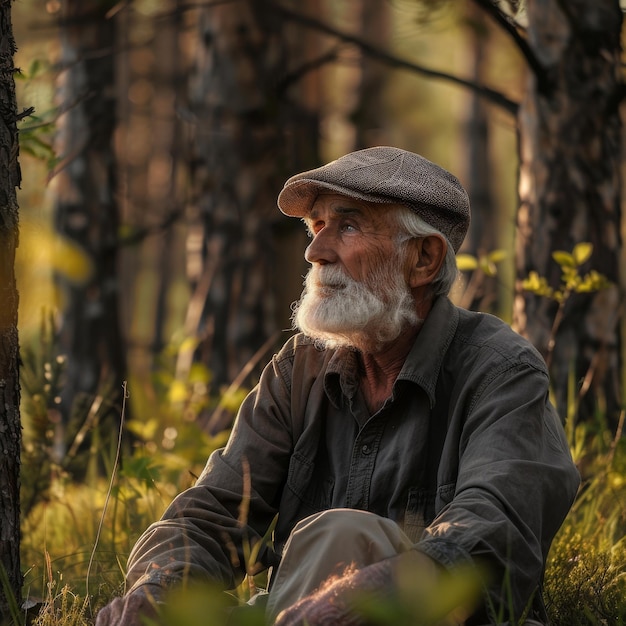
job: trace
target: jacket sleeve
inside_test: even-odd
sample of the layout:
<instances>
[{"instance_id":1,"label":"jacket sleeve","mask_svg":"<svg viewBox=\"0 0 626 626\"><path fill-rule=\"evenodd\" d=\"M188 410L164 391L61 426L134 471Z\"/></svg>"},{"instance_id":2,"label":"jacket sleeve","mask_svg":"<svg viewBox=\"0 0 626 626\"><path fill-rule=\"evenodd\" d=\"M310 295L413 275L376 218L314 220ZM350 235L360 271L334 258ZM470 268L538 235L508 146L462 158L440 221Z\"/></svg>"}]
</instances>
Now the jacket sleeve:
<instances>
[{"instance_id":1,"label":"jacket sleeve","mask_svg":"<svg viewBox=\"0 0 626 626\"><path fill-rule=\"evenodd\" d=\"M161 520L151 525L138 540L130 553L127 570L127 588L131 591L144 584L166 586L172 582L188 577L212 581L225 588L233 588L246 571L246 547L251 547L264 536L277 513L279 498L286 476L292 445L288 387L279 370L275 358L265 369L257 386L247 397L241 407L227 445L212 454L196 484L177 496L165 512Z\"/></svg>"},{"instance_id":2,"label":"jacket sleeve","mask_svg":"<svg viewBox=\"0 0 626 626\"><path fill-rule=\"evenodd\" d=\"M531 352L515 362L475 363L463 387L469 392L458 398L449 429L458 433L453 439L458 447L458 465L453 498L440 511L416 547L448 568L466 560L484 565L488 568L488 606L503 613L500 617L509 619L511 607L518 618L527 607L541 581L550 544L571 506L579 484L579 475L572 461L561 423L548 398L548 377L540 357ZM440 483L452 480L444 477ZM450 468L440 468L442 473Z\"/></svg>"}]
</instances>

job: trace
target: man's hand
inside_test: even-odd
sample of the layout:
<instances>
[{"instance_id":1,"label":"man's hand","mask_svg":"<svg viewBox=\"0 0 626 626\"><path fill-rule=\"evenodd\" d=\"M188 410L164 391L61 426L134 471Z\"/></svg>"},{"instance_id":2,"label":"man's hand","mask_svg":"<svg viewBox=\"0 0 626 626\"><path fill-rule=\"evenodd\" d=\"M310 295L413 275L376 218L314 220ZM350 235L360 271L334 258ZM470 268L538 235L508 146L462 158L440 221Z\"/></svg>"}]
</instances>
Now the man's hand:
<instances>
[{"instance_id":1,"label":"man's hand","mask_svg":"<svg viewBox=\"0 0 626 626\"><path fill-rule=\"evenodd\" d=\"M360 570L347 571L343 576L330 579L318 590L302 599L279 614L275 622L275 626L358 626L368 622L358 609L365 595L370 596L384 597L392 592L393 585L392 576L392 559L364 567Z\"/></svg>"},{"instance_id":2,"label":"man's hand","mask_svg":"<svg viewBox=\"0 0 626 626\"><path fill-rule=\"evenodd\" d=\"M408 594L413 604L417 601L426 605L436 591L436 586L440 580L441 567L428 556L416 550L410 550L396 556L357 570L349 569L341 576L330 579L317 590L281 612L275 622L275 626L362 626L371 622L366 613L372 602L387 600L397 601ZM454 620L441 622L449 625L458 623ZM405 581L411 581L408 588ZM400 586L397 581L404 581Z\"/></svg>"},{"instance_id":3,"label":"man's hand","mask_svg":"<svg viewBox=\"0 0 626 626\"><path fill-rule=\"evenodd\" d=\"M151 619L156 620L158 615L156 597L161 589L151 585L144 585L133 592L123 597L113 599L109 604L105 606L98 612L96 620L96 626L144 626L146 619ZM150 590L145 588L150 586Z\"/></svg>"}]
</instances>

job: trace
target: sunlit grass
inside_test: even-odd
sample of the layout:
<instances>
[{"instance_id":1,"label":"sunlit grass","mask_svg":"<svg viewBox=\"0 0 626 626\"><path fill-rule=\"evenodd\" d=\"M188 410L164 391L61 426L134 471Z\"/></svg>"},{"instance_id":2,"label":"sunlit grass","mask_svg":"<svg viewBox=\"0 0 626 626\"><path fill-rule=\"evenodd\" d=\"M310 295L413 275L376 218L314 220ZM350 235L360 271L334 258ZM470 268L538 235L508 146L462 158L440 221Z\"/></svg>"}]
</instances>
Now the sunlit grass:
<instances>
[{"instance_id":1,"label":"sunlit grass","mask_svg":"<svg viewBox=\"0 0 626 626\"><path fill-rule=\"evenodd\" d=\"M30 503L22 524L22 564L25 571L24 596L32 623L43 626L91 624L98 609L122 591L127 556L140 534L160 516L176 494L196 481L210 452L225 443L228 431L209 437L190 416L210 406L218 406L216 399L200 400L199 390L206 381L198 370L180 383L174 403L168 392L173 376L175 359L166 359L167 367L155 377L153 392L142 397L134 414L150 417L132 420L126 425L133 438L132 446L125 446L105 508L115 456L115 445L95 445L106 440L96 432L86 452L75 458L100 471L89 471L53 458L54 449L46 438L50 434L49 408L63 377L55 371L49 337L30 364L23 402L25 461L35 459L32 466L25 462L22 473ZM607 431L599 420L598 424L567 428L574 459L585 469L583 486L571 512L556 539L548 559L545 584L547 605L554 626L592 626L626 622L626 440ZM458 606L467 605L476 589L473 578L460 575L452 578L445 597L431 597L431 615L415 620L411 575L403 579L404 596L395 602L365 606L374 624L443 624L458 617ZM214 590L187 588L183 596L165 607L161 622L173 626L194 626L206 623L206 616L231 612L232 605L247 600L253 592L255 579L249 579L229 597ZM262 625L262 611L238 608L228 622L234 626ZM249 558L255 560L255 547L250 545ZM117 434L108 432L109 440L116 441Z\"/></svg>"},{"instance_id":2,"label":"sunlit grass","mask_svg":"<svg viewBox=\"0 0 626 626\"><path fill-rule=\"evenodd\" d=\"M50 498L36 506L23 525L23 564L27 569L25 594L30 600L41 603L40 624L88 624L93 612L110 598L121 593L126 557L136 538L162 511L178 490L156 470L152 476L150 466L137 458L124 471L114 493L114 503L108 511L91 574L89 603L85 601L86 572L106 491L106 479L91 485L58 481L50 492ZM604 456L597 457L598 471L588 481L553 545L546 572L546 597L550 614L555 626L594 626L626 619L626 543L623 538L626 526L626 485L623 468L626 463L625 445L620 441L615 449L607 449ZM207 611L221 611L227 600L218 594L202 592L199 597L188 600L182 613L174 608L184 606L176 603L168 609L166 623L178 626L199 626ZM255 624L260 616L253 611L239 612L234 623ZM401 614L406 616L407 606L393 608L380 606L394 620ZM159 464L159 457L151 457L151 463Z\"/></svg>"}]
</instances>

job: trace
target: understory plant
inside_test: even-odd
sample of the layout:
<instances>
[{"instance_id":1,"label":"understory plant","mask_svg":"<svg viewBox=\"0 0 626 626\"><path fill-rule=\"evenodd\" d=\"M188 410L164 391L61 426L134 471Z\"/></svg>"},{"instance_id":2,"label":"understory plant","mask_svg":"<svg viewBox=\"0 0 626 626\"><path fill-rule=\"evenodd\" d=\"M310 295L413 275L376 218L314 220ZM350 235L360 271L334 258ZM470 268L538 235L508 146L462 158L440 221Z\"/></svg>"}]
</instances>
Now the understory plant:
<instances>
[{"instance_id":1,"label":"understory plant","mask_svg":"<svg viewBox=\"0 0 626 626\"><path fill-rule=\"evenodd\" d=\"M581 424L575 428L573 451L575 460L590 459L579 494L552 546L547 564L545 583L545 594L548 611L555 626L595 626L626 623L626 440L622 437L621 428L612 438L606 428L590 434L591 425ZM585 441L585 447L578 444Z\"/></svg>"}]
</instances>

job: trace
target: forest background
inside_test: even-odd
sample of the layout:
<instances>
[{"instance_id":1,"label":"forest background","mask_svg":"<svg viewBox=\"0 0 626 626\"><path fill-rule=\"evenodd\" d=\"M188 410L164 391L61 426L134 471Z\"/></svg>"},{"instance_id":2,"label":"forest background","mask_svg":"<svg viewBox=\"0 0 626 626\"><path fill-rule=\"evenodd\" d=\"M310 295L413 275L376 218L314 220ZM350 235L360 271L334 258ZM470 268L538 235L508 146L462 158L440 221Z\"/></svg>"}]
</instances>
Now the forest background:
<instances>
[{"instance_id":1,"label":"forest background","mask_svg":"<svg viewBox=\"0 0 626 626\"><path fill-rule=\"evenodd\" d=\"M16 603L5 593L0 614L57 624L68 612L77 623L89 623L96 608L120 590L125 558L136 537L200 471L209 453L224 442L238 405L270 355L290 334L290 305L301 292L306 238L302 225L279 214L275 198L287 177L358 148L385 143L416 151L456 173L470 193L474 221L458 260L463 274L451 297L462 306L499 315L532 340L550 364L554 396L584 481L579 498L551 553L546 584L549 610L556 625L616 623L625 618L626 453L622 436L624 267L622 204L622 8L615 0L514 2L418 0L183 1L171 0L21 0L10 4L17 50L15 60L22 183L18 194L20 233L15 269L20 304L21 394L11 396L20 409L23 430L19 521L22 537L19 559L7 558L11 544L2 536L2 558ZM7 391L0 418L10 424L10 396ZM4 502L2 528L10 527Z\"/></svg>"}]
</instances>

